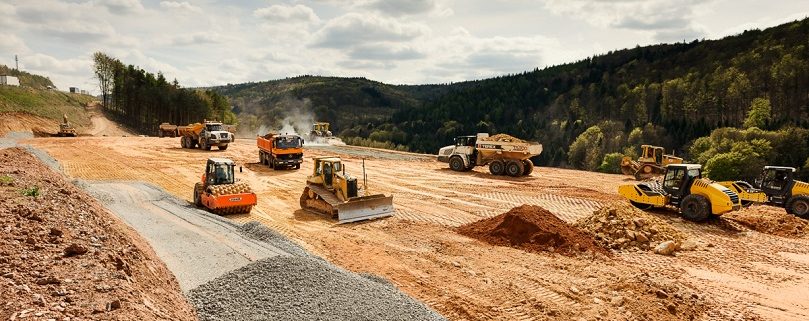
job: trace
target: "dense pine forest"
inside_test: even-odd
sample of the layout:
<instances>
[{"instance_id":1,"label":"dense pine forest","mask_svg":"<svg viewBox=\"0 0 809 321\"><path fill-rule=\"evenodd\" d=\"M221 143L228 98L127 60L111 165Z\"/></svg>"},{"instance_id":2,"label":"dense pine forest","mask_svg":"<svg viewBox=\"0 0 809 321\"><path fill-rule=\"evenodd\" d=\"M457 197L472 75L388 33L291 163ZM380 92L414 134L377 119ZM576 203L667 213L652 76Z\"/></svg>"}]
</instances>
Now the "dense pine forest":
<instances>
[{"instance_id":1,"label":"dense pine forest","mask_svg":"<svg viewBox=\"0 0 809 321\"><path fill-rule=\"evenodd\" d=\"M105 112L111 117L133 129L148 134L154 134L158 125L163 122L169 122L175 124L185 124L202 121L206 119L216 119L231 123L235 122L235 117L226 98L218 93L210 91L181 88L176 79L169 83L161 73L155 75L130 64L126 65L116 58L111 57L98 51L93 57L94 61L94 73L99 82Z\"/></svg>"}]
</instances>

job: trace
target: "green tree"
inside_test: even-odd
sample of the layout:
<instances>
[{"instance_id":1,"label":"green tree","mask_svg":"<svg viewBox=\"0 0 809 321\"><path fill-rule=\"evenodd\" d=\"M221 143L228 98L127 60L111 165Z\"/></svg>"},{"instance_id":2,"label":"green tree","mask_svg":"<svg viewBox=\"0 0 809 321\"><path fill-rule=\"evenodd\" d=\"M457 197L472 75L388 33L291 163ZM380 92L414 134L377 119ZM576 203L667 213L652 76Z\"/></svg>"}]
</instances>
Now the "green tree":
<instances>
[{"instance_id":1,"label":"green tree","mask_svg":"<svg viewBox=\"0 0 809 321\"><path fill-rule=\"evenodd\" d=\"M755 127L760 128L764 128L772 119L772 110L771 105L769 99L763 98L757 98L753 100L751 105L745 121L744 122L744 127L747 128Z\"/></svg>"},{"instance_id":2,"label":"green tree","mask_svg":"<svg viewBox=\"0 0 809 321\"><path fill-rule=\"evenodd\" d=\"M612 173L616 174L621 173L620 165L624 155L620 153L609 153L605 155L603 160L601 164L598 168L598 171L606 173Z\"/></svg>"},{"instance_id":3,"label":"green tree","mask_svg":"<svg viewBox=\"0 0 809 321\"><path fill-rule=\"evenodd\" d=\"M577 168L590 170L594 170L600 165L602 158L602 150L604 142L604 134L599 126L592 126L576 138L576 139L570 146L568 154L568 160L570 164Z\"/></svg>"}]
</instances>

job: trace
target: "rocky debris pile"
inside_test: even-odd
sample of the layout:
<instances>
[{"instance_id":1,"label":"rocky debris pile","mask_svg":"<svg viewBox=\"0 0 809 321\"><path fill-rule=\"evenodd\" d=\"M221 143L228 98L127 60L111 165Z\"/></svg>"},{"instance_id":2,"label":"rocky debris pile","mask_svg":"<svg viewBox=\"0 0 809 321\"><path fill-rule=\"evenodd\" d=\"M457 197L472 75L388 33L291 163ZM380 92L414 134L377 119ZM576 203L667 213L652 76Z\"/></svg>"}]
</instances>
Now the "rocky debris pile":
<instances>
[{"instance_id":1,"label":"rocky debris pile","mask_svg":"<svg viewBox=\"0 0 809 321\"><path fill-rule=\"evenodd\" d=\"M763 233L785 237L798 238L806 236L809 229L809 221L787 213L783 208L761 205L754 205L754 206L737 211L730 212L722 215L722 219L732 221L748 228Z\"/></svg>"},{"instance_id":2,"label":"rocky debris pile","mask_svg":"<svg viewBox=\"0 0 809 321\"><path fill-rule=\"evenodd\" d=\"M685 238L683 234L666 222L647 213L626 205L611 204L595 211L590 215L577 221L575 226L590 233L597 242L606 247L617 250L632 249L649 250L654 248L656 253L669 255L679 248Z\"/></svg>"},{"instance_id":3,"label":"rocky debris pile","mask_svg":"<svg viewBox=\"0 0 809 321\"><path fill-rule=\"evenodd\" d=\"M144 240L100 206L96 201L50 170L23 148L0 149L0 182L0 217L0 293L0 319L52 319L147 320L160 319L195 320L195 312L183 296L175 279Z\"/></svg>"},{"instance_id":4,"label":"rocky debris pile","mask_svg":"<svg viewBox=\"0 0 809 321\"><path fill-rule=\"evenodd\" d=\"M507 134L497 134L488 137L484 137L479 139L481 141L492 141L507 142L524 143L525 141Z\"/></svg>"},{"instance_id":5,"label":"rocky debris pile","mask_svg":"<svg viewBox=\"0 0 809 321\"><path fill-rule=\"evenodd\" d=\"M442 316L401 292L391 284L376 277L367 277L344 270L320 259L311 257L279 256L257 261L219 277L190 291L189 300L197 307L200 320L418 320L445 320Z\"/></svg>"},{"instance_id":6,"label":"rocky debris pile","mask_svg":"<svg viewBox=\"0 0 809 321\"><path fill-rule=\"evenodd\" d=\"M241 225L238 229L239 232L251 238L269 243L288 253L296 256L305 257L312 256L307 251L298 244L275 231L256 221L252 221Z\"/></svg>"},{"instance_id":7,"label":"rocky debris pile","mask_svg":"<svg viewBox=\"0 0 809 321\"><path fill-rule=\"evenodd\" d=\"M458 228L459 233L494 245L515 247L531 252L554 252L567 255L574 255L584 252L597 253L609 255L609 251L595 242L592 237L563 221L547 210L539 206L523 205L514 208L507 212L494 217L467 224Z\"/></svg>"}]
</instances>

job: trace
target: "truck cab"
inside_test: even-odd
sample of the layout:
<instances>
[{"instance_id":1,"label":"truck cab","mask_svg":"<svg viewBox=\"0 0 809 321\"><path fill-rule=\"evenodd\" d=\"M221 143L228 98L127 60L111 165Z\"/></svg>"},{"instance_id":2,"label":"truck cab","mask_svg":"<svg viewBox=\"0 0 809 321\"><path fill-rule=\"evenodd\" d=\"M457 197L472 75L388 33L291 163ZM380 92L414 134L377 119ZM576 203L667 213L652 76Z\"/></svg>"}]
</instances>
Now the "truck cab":
<instances>
[{"instance_id":1,"label":"truck cab","mask_svg":"<svg viewBox=\"0 0 809 321\"><path fill-rule=\"evenodd\" d=\"M282 135L271 133L257 137L257 145L259 149L259 162L272 168L275 169L293 167L298 170L303 160L303 139L297 135L290 135L286 134Z\"/></svg>"},{"instance_id":2,"label":"truck cab","mask_svg":"<svg viewBox=\"0 0 809 321\"><path fill-rule=\"evenodd\" d=\"M228 143L232 142L232 134L224 129L222 123L218 122L205 121L204 127L200 133L200 146L208 149L212 146L222 147L227 145Z\"/></svg>"},{"instance_id":3,"label":"truck cab","mask_svg":"<svg viewBox=\"0 0 809 321\"><path fill-rule=\"evenodd\" d=\"M448 163L450 163L451 169L458 171L468 170L475 166L476 158L476 145L478 138L488 137L488 133L479 133L475 136L459 136L454 139L455 144L441 148L438 154L438 161ZM458 156L461 162L455 161L456 162L451 161L454 156Z\"/></svg>"}]
</instances>

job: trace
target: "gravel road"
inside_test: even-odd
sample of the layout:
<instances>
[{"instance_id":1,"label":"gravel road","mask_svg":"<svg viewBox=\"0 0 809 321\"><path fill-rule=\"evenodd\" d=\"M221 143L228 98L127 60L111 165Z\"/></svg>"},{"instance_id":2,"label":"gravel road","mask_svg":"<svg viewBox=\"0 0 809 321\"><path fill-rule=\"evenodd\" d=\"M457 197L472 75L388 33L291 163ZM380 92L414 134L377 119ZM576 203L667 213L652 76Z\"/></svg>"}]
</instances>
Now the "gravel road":
<instances>
[{"instance_id":1,"label":"gravel road","mask_svg":"<svg viewBox=\"0 0 809 321\"><path fill-rule=\"evenodd\" d=\"M147 239L157 253L175 275L183 291L186 292L221 275L260 259L281 255L288 255L285 251L268 243L251 238L239 232L239 225L223 218L195 208L186 203L168 195L161 190L145 183L131 182L86 182L86 189L93 195L100 199L104 205Z\"/></svg>"}]
</instances>

